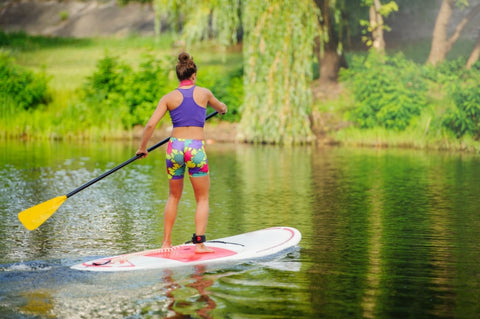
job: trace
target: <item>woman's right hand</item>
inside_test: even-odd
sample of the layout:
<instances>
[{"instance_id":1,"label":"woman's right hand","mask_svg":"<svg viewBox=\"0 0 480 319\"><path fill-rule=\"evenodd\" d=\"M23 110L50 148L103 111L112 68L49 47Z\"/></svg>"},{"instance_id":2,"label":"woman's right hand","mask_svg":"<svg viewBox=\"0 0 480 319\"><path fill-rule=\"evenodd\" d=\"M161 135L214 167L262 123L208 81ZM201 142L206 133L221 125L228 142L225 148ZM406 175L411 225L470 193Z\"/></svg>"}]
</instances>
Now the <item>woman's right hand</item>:
<instances>
[{"instance_id":1,"label":"woman's right hand","mask_svg":"<svg viewBox=\"0 0 480 319\"><path fill-rule=\"evenodd\" d=\"M136 155L139 156L141 157L139 158L144 158L148 156L148 151L145 149L139 149L136 151Z\"/></svg>"}]
</instances>

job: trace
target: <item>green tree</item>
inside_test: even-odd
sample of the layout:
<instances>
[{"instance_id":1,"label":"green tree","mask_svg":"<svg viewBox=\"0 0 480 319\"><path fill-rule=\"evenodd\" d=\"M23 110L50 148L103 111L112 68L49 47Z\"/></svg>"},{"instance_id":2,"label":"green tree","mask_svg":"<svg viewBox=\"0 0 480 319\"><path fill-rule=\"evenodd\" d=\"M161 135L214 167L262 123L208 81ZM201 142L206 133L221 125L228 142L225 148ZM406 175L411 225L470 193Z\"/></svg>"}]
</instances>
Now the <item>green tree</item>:
<instances>
[{"instance_id":1,"label":"green tree","mask_svg":"<svg viewBox=\"0 0 480 319\"><path fill-rule=\"evenodd\" d=\"M296 143L307 142L313 139L308 118L309 108L312 102L310 84L312 75L311 68L314 40L319 30L318 20L319 10L312 1L269 0L271 1L245 1L243 11L245 80L245 103L240 127L242 138L248 141L274 143Z\"/></svg>"},{"instance_id":2,"label":"green tree","mask_svg":"<svg viewBox=\"0 0 480 319\"><path fill-rule=\"evenodd\" d=\"M385 50L384 30L390 30L388 26L384 22L384 17L388 17L392 12L398 11L398 6L395 1L391 1L387 3L382 4L381 0L363 0L365 6L369 6L369 21L361 20L360 23L367 27L368 33L369 35L364 37L366 44L374 49L378 52L383 54Z\"/></svg>"}]
</instances>

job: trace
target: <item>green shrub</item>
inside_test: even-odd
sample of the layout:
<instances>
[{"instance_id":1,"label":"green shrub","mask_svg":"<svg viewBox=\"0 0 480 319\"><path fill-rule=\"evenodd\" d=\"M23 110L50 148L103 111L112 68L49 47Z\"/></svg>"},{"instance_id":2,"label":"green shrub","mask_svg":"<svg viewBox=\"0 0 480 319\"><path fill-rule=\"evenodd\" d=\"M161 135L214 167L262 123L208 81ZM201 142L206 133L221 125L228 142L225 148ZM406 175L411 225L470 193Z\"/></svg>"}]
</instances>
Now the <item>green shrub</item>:
<instances>
[{"instance_id":1,"label":"green shrub","mask_svg":"<svg viewBox=\"0 0 480 319\"><path fill-rule=\"evenodd\" d=\"M446 97L452 99L455 92L459 87L459 85L464 85L472 81L477 81L480 79L479 74L479 70L474 68L468 71L465 67L467 61L465 57L464 57L453 60L447 60L435 66L429 64L423 67L424 69L424 77L433 84L434 89L437 93Z\"/></svg>"},{"instance_id":2,"label":"green shrub","mask_svg":"<svg viewBox=\"0 0 480 319\"><path fill-rule=\"evenodd\" d=\"M462 137L466 134L470 135L476 140L480 139L480 91L477 83L467 85L457 85L451 94L456 107L452 109L445 114L443 123L445 127L455 133L458 138Z\"/></svg>"},{"instance_id":3,"label":"green shrub","mask_svg":"<svg viewBox=\"0 0 480 319\"><path fill-rule=\"evenodd\" d=\"M92 75L88 77L84 88L86 93L94 94L96 98L100 100L107 99L109 94L115 92L122 92L125 80L125 79L132 70L129 66L119 62L118 58L107 55L105 57L97 62L96 69Z\"/></svg>"},{"instance_id":4,"label":"green shrub","mask_svg":"<svg viewBox=\"0 0 480 319\"><path fill-rule=\"evenodd\" d=\"M215 79L215 80L211 88L211 90L218 99L226 104L228 108L228 113L221 118L230 122L238 122L241 116L240 109L243 103L244 94L243 85L243 68L239 68L239 69L226 75L223 75Z\"/></svg>"},{"instance_id":5,"label":"green shrub","mask_svg":"<svg viewBox=\"0 0 480 319\"><path fill-rule=\"evenodd\" d=\"M140 67L139 71L132 74L131 81L128 85L129 89L126 92L125 98L131 115L132 115L131 124L144 124L152 114L156 107L160 98L171 90L172 87L169 82L169 71L165 66L165 62L154 58L151 54L144 55L144 60L140 63Z\"/></svg>"},{"instance_id":6,"label":"green shrub","mask_svg":"<svg viewBox=\"0 0 480 319\"><path fill-rule=\"evenodd\" d=\"M98 61L96 69L92 75L88 78L83 90L84 99L90 109L99 114L103 114L107 117L112 116L120 121L126 130L137 124L144 124L152 114L161 96L169 91L168 80L168 72L162 67L163 62L154 58L151 54L144 55L137 71L131 67L122 62L118 58L107 55L102 59Z\"/></svg>"},{"instance_id":7,"label":"green shrub","mask_svg":"<svg viewBox=\"0 0 480 319\"><path fill-rule=\"evenodd\" d=\"M60 16L61 21L65 21L69 18L69 14L68 11L63 10L63 12L62 10L59 14L59 18Z\"/></svg>"},{"instance_id":8,"label":"green shrub","mask_svg":"<svg viewBox=\"0 0 480 319\"><path fill-rule=\"evenodd\" d=\"M442 94L450 101L452 101L453 107L448 108L444 114L439 117L443 127L454 133L459 138L467 134L476 139L480 139L480 92L478 84L480 81L480 64L478 63L468 71L465 67L466 63L465 57L450 61L446 61L434 67L430 65L425 67L425 77L437 86L436 90Z\"/></svg>"},{"instance_id":9,"label":"green shrub","mask_svg":"<svg viewBox=\"0 0 480 319\"><path fill-rule=\"evenodd\" d=\"M351 113L351 120L362 128L384 127L388 129L403 130L408 127L412 119L420 114L422 109L426 106L426 99L427 85L421 74L421 69L414 63L407 60L400 54L390 57L377 54L372 51L365 59L357 58L353 59L350 69L341 71L341 80L351 87L355 103Z\"/></svg>"},{"instance_id":10,"label":"green shrub","mask_svg":"<svg viewBox=\"0 0 480 319\"><path fill-rule=\"evenodd\" d=\"M48 103L50 99L50 95L48 93L48 79L45 73L35 73L27 69L16 64L14 61L6 51L0 50L0 95L4 98L8 98L20 109L27 110L36 108L42 104Z\"/></svg>"}]
</instances>

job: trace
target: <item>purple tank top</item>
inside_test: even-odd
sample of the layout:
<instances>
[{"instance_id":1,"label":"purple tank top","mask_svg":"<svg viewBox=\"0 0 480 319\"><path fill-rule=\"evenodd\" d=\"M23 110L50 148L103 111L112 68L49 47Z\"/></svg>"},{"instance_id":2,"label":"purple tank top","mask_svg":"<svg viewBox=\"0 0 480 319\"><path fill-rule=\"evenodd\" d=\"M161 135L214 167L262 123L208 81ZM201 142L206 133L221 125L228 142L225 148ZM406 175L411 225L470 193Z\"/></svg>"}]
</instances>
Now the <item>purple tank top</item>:
<instances>
[{"instance_id":1,"label":"purple tank top","mask_svg":"<svg viewBox=\"0 0 480 319\"><path fill-rule=\"evenodd\" d=\"M206 115L206 108L202 107L196 103L193 97L195 86L185 89L177 88L181 92L183 96L183 100L181 104L175 109L170 111L170 116L172 120L173 127L182 127L189 126L204 127Z\"/></svg>"}]
</instances>

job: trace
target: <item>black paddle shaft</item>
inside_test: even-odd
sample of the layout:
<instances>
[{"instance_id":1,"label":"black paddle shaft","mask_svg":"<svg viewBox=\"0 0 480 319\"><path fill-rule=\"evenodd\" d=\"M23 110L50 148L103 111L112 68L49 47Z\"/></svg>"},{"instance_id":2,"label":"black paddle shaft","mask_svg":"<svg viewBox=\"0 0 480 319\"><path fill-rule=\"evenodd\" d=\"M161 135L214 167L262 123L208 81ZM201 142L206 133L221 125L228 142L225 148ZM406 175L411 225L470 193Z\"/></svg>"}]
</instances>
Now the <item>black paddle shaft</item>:
<instances>
[{"instance_id":1,"label":"black paddle shaft","mask_svg":"<svg viewBox=\"0 0 480 319\"><path fill-rule=\"evenodd\" d=\"M128 160L106 172L94 179L88 182L67 194L66 197L68 198L72 196L90 186L120 169L129 164L142 157L144 155L142 154L138 154ZM147 149L148 152L150 152L161 146L169 141L170 137L168 137L158 143ZM206 121L207 120L219 113L216 111L214 111L206 117Z\"/></svg>"}]
</instances>

